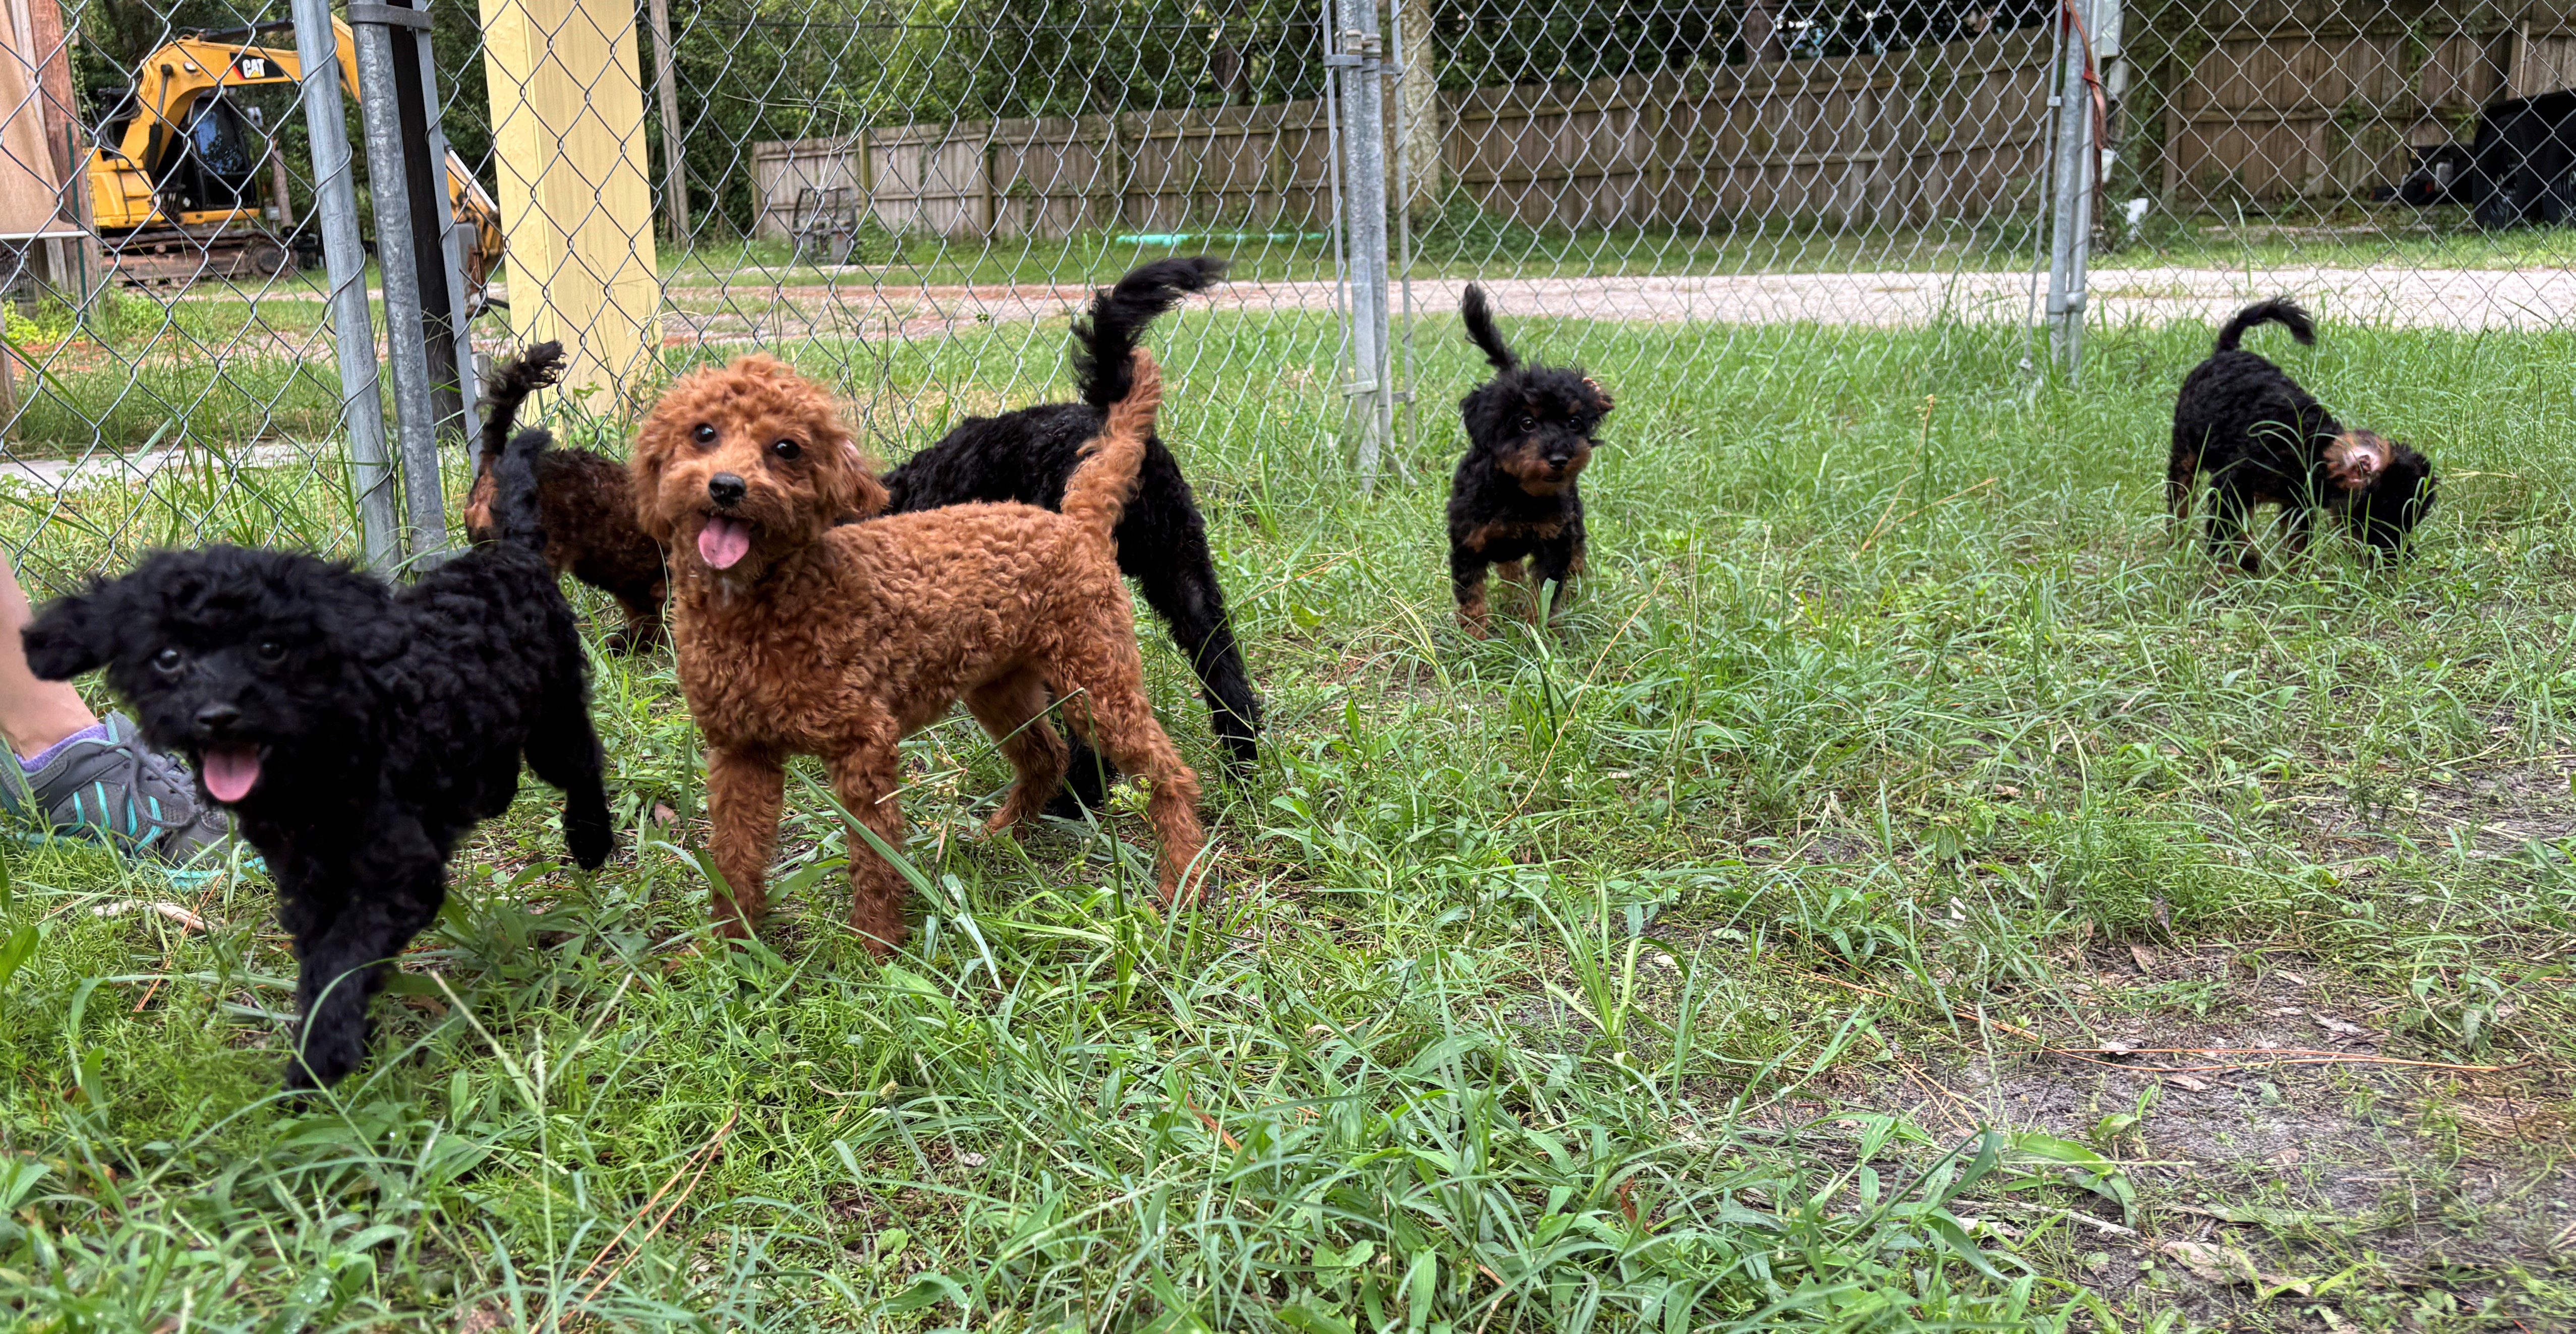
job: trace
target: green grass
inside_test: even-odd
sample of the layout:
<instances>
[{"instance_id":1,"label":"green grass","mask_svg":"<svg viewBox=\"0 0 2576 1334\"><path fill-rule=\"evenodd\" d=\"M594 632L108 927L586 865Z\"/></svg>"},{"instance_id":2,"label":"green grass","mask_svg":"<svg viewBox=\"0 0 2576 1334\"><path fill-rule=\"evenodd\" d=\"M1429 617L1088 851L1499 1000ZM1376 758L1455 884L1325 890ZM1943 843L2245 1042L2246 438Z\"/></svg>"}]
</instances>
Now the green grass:
<instances>
[{"instance_id":1,"label":"green grass","mask_svg":"<svg viewBox=\"0 0 2576 1334\"><path fill-rule=\"evenodd\" d=\"M2207 348L2208 329L2100 332L2082 392L2021 382L2019 331L1666 330L1522 321L1528 351L1582 356L1622 403L1588 481L1593 577L1563 634L1467 642L1449 626L1439 519L1455 418L1427 410L1401 479L1364 498L1330 445L1328 324L1191 314L1156 333L1177 378L1165 424L1196 482L1273 729L1256 779L1211 790L1221 896L1202 911L1160 915L1136 818L996 845L972 838L1006 771L962 715L908 744L917 934L880 968L840 930L842 837L811 771L792 790L778 916L754 949L707 941L698 744L664 660L601 661L595 709L632 839L599 875L565 872L546 790L468 841L450 906L377 1008L376 1059L328 1106L296 1115L272 1102L293 967L256 876L180 893L76 846L12 848L9 925L33 945L0 1004L0 1301L34 1329L2323 1329L2543 1330L2576 1320L2565 1242L2576 881L2576 511L2576 338L2329 330L2289 364L2350 418L2424 445L2446 473L2418 558L2373 574L2340 543L2263 578L2223 578L2166 539L2157 491L2172 383ZM1031 332L1003 330L938 347L790 349L855 395L891 455L989 394L1035 395L1058 373ZM1187 753L1212 768L1204 715L1167 643L1147 633L1152 688ZM1447 403L1474 373L1446 324L1424 341L1426 401ZM2437 1063L2284 1065L2242 1051L2261 1044ZM2144 1058L2177 1073L2123 1071L2115 1046L2241 1050Z\"/></svg>"}]
</instances>

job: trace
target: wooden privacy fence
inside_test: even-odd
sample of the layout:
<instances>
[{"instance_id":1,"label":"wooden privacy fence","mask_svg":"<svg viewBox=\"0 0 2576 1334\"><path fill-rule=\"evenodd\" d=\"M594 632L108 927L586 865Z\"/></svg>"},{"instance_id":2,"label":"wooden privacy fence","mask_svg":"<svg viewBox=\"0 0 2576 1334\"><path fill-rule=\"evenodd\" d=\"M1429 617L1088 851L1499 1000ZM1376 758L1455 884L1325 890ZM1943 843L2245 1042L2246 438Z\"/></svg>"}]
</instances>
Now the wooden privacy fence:
<instances>
[{"instance_id":1,"label":"wooden privacy fence","mask_svg":"<svg viewBox=\"0 0 2576 1334\"><path fill-rule=\"evenodd\" d=\"M786 236L811 190L857 201L884 228L949 236L1060 237L1088 225L1156 229L1209 218L1302 228L1328 220L1331 183L1327 125L1321 102L1301 101L1262 106L1209 108L1175 112L977 121L861 130L850 138L754 143L753 170L760 210L757 235Z\"/></svg>"},{"instance_id":2,"label":"wooden privacy fence","mask_svg":"<svg viewBox=\"0 0 2576 1334\"><path fill-rule=\"evenodd\" d=\"M1903 225L2027 210L2035 205L2045 143L2047 34L2032 30L1881 55L1694 68L1577 83L1517 85L1442 92L1444 181L1490 213L1561 227L1717 224L1820 217L1847 226ZM1329 226L1333 163L1323 103L1298 101L1260 106L868 128L846 138L756 143L752 154L760 236L787 236L803 208L844 199L888 229L954 236L1058 238L1085 226L1161 232L1211 223L1308 232Z\"/></svg>"},{"instance_id":3,"label":"wooden privacy fence","mask_svg":"<svg viewBox=\"0 0 2576 1334\"><path fill-rule=\"evenodd\" d=\"M2129 103L2146 185L2162 191L2169 206L2189 212L2238 201L2366 199L2376 186L2396 184L2427 150L2472 139L2479 108L2495 101L2567 88L2576 74L2576 17L2563 10L2525 10L2404 2L2363 7L2310 0L2255 0L2227 6L2214 22L2172 11L2129 17L2130 51L2143 78Z\"/></svg>"}]
</instances>

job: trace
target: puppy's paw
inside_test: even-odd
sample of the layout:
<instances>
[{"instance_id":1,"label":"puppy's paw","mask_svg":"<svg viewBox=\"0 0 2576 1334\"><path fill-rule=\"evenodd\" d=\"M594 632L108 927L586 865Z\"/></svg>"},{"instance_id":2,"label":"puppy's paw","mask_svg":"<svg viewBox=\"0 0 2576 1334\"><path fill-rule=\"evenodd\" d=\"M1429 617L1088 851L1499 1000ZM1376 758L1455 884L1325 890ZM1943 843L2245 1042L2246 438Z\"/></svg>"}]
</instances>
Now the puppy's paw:
<instances>
[{"instance_id":1,"label":"puppy's paw","mask_svg":"<svg viewBox=\"0 0 2576 1334\"><path fill-rule=\"evenodd\" d=\"M614 831L606 810L580 811L568 809L564 817L564 834L568 851L583 871L594 871L604 864L614 848Z\"/></svg>"},{"instance_id":2,"label":"puppy's paw","mask_svg":"<svg viewBox=\"0 0 2576 1334\"><path fill-rule=\"evenodd\" d=\"M1247 728L1239 733L1226 733L1219 735L1227 752L1221 772L1226 776L1240 781L1249 781L1257 774L1259 754L1257 736Z\"/></svg>"},{"instance_id":3,"label":"puppy's paw","mask_svg":"<svg viewBox=\"0 0 2576 1334\"><path fill-rule=\"evenodd\" d=\"M1073 748L1062 784L1046 804L1045 813L1059 819L1080 822L1091 812L1100 810L1107 800L1108 787L1117 779L1116 770L1088 746L1077 742Z\"/></svg>"},{"instance_id":4,"label":"puppy's paw","mask_svg":"<svg viewBox=\"0 0 2576 1334\"><path fill-rule=\"evenodd\" d=\"M356 1034L337 1039L326 1033L307 1033L288 1059L282 1079L283 1089L301 1103L309 1100L307 1096L337 1084L357 1067L364 1055L364 1038Z\"/></svg>"}]
</instances>

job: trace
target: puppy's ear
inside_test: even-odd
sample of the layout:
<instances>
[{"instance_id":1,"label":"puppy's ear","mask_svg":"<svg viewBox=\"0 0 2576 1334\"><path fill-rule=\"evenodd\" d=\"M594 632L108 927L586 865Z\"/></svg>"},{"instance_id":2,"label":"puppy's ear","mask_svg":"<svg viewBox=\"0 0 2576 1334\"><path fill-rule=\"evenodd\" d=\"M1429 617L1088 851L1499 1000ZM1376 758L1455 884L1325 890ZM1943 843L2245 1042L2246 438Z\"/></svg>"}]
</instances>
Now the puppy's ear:
<instances>
[{"instance_id":1,"label":"puppy's ear","mask_svg":"<svg viewBox=\"0 0 2576 1334\"><path fill-rule=\"evenodd\" d=\"M1502 435L1502 419L1509 396L1498 384L1488 383L1477 388L1461 400L1462 419L1468 438L1470 454L1484 450Z\"/></svg>"},{"instance_id":2,"label":"puppy's ear","mask_svg":"<svg viewBox=\"0 0 2576 1334\"><path fill-rule=\"evenodd\" d=\"M828 502L835 507L835 517L873 518L883 513L890 500L890 494L877 477L870 461L850 436L842 434L833 453L838 465L825 471L820 479Z\"/></svg>"},{"instance_id":3,"label":"puppy's ear","mask_svg":"<svg viewBox=\"0 0 2576 1334\"><path fill-rule=\"evenodd\" d=\"M1594 396L1596 411L1606 414L1616 407L1612 395L1592 378L1587 375L1582 381Z\"/></svg>"},{"instance_id":4,"label":"puppy's ear","mask_svg":"<svg viewBox=\"0 0 2576 1334\"><path fill-rule=\"evenodd\" d=\"M676 430L663 412L657 411L647 417L639 431L630 459L631 497L635 518L640 528L656 542L668 546L674 525L660 512L659 497L662 473L671 453L672 438Z\"/></svg>"},{"instance_id":5,"label":"puppy's ear","mask_svg":"<svg viewBox=\"0 0 2576 1334\"><path fill-rule=\"evenodd\" d=\"M318 581L306 589L306 597L319 609L327 609L321 619L338 648L369 669L380 668L405 652L414 640L410 621L391 614L392 594L381 582L343 567L328 583Z\"/></svg>"},{"instance_id":6,"label":"puppy's ear","mask_svg":"<svg viewBox=\"0 0 2576 1334\"><path fill-rule=\"evenodd\" d=\"M130 621L113 606L115 599L103 589L62 598L48 605L21 633L23 650L35 677L46 680L66 680L105 665L115 657L120 641L119 630Z\"/></svg>"}]
</instances>

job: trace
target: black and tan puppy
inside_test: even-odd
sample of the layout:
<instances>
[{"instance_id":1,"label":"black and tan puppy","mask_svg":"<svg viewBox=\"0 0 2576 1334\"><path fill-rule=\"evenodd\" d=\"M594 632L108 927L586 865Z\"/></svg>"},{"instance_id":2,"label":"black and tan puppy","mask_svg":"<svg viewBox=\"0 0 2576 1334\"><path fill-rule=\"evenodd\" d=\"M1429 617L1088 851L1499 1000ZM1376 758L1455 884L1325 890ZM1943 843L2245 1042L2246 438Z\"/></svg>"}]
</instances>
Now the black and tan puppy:
<instances>
[{"instance_id":1,"label":"black and tan puppy","mask_svg":"<svg viewBox=\"0 0 2576 1334\"><path fill-rule=\"evenodd\" d=\"M1500 565L1505 581L1524 587L1529 621L1538 623L1545 584L1554 583L1558 608L1566 603L1568 581L1585 568L1586 536L1577 479L1591 459L1597 429L1613 406L1611 396L1581 370L1522 363L1503 341L1482 288L1471 283L1465 291L1461 312L1469 338L1483 351L1497 373L1460 402L1470 448L1455 471L1448 509L1452 577L1461 624L1478 639L1487 636L1487 567Z\"/></svg>"},{"instance_id":2,"label":"black and tan puppy","mask_svg":"<svg viewBox=\"0 0 2576 1334\"><path fill-rule=\"evenodd\" d=\"M494 468L493 540L398 588L373 574L298 552L226 546L151 553L130 573L53 603L22 632L35 675L58 681L101 666L156 748L188 758L207 796L228 808L277 881L279 918L296 942L300 1029L284 1080L291 1091L335 1084L364 1059L369 1003L410 941L432 921L447 895L446 863L462 835L510 807L525 763L567 796L562 831L575 862L596 869L611 852L613 829L603 784L603 754L587 713L586 660L574 616L545 560L534 461L546 437L531 431L511 440ZM543 379L544 360L504 368L491 409L493 433L505 436L520 398Z\"/></svg>"},{"instance_id":3,"label":"black and tan puppy","mask_svg":"<svg viewBox=\"0 0 2576 1334\"><path fill-rule=\"evenodd\" d=\"M2414 449L2371 432L2347 428L2273 362L2238 347L2245 332L2270 321L2285 325L2300 344L2314 346L2315 334L2309 316L2291 300L2277 299L2248 306L2223 327L2212 354L2185 377L2176 406L2165 496L2177 530L2188 520L2199 474L2209 475L2213 495L2206 540L2215 559L2226 560L2232 550L2241 569L2257 571L2261 560L2245 530L2254 505L2278 504L2291 515L2287 537L2294 550L2304 549L2321 510L2349 530L2374 558L2398 554L2435 499L2435 480L2430 462Z\"/></svg>"},{"instance_id":4,"label":"black and tan puppy","mask_svg":"<svg viewBox=\"0 0 2576 1334\"><path fill-rule=\"evenodd\" d=\"M643 537L632 516L628 464L586 449L554 447L551 435L532 427L543 441L534 458L540 516L547 538L545 555L552 569L612 595L624 613L625 625L609 638L607 648L622 655L648 649L663 641L667 581L662 548ZM478 544L499 541L501 536L495 513L498 468L506 448L505 432L486 429L477 471L464 508L464 527ZM509 373L520 378L495 389L516 403L532 391L552 385L562 370L561 344L549 341L532 346Z\"/></svg>"}]
</instances>

